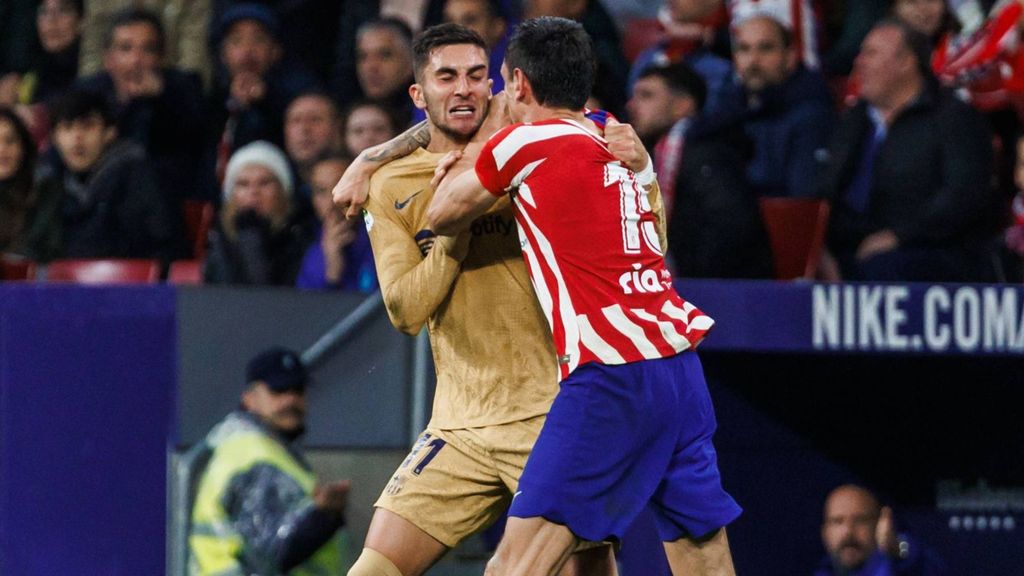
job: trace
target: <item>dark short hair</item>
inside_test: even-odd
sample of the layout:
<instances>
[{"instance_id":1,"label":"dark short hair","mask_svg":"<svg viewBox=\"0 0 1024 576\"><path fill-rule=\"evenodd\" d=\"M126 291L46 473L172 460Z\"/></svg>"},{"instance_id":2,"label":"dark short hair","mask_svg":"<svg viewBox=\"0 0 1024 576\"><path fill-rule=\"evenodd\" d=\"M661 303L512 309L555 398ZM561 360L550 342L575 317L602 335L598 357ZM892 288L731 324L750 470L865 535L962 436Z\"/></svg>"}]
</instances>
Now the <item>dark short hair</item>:
<instances>
[{"instance_id":1,"label":"dark short hair","mask_svg":"<svg viewBox=\"0 0 1024 576\"><path fill-rule=\"evenodd\" d=\"M51 122L55 126L63 122L71 122L86 119L94 115L99 115L106 126L112 126L114 122L112 111L106 99L98 93L77 88L72 88L56 99L52 107Z\"/></svg>"},{"instance_id":2,"label":"dark short hair","mask_svg":"<svg viewBox=\"0 0 1024 576\"><path fill-rule=\"evenodd\" d=\"M510 75L515 68L519 68L530 82L537 102L544 106L577 110L582 109L591 93L596 73L596 62L591 40L580 23L563 18L545 16L524 21L517 26L506 51L505 62Z\"/></svg>"},{"instance_id":3,"label":"dark short hair","mask_svg":"<svg viewBox=\"0 0 1024 576\"><path fill-rule=\"evenodd\" d=\"M341 117L340 109L337 102L332 95L322 88L315 87L302 90L290 99L286 108L290 108L293 103L302 98L315 98L323 100L329 103L332 114L336 119Z\"/></svg>"},{"instance_id":4,"label":"dark short hair","mask_svg":"<svg viewBox=\"0 0 1024 576\"><path fill-rule=\"evenodd\" d=\"M104 49L111 49L115 32L118 28L141 23L148 24L157 32L159 53L163 55L166 50L165 42L166 34L161 19L157 14L149 10L140 8L128 8L117 13L112 20L107 30L104 40Z\"/></svg>"},{"instance_id":5,"label":"dark short hair","mask_svg":"<svg viewBox=\"0 0 1024 576\"><path fill-rule=\"evenodd\" d=\"M917 69L924 79L931 78L933 74L931 66L932 46L927 36L911 27L904 22L893 17L886 17L875 24L871 30L890 27L895 28L900 31L904 46L914 57Z\"/></svg>"},{"instance_id":6,"label":"dark short hair","mask_svg":"<svg viewBox=\"0 0 1024 576\"><path fill-rule=\"evenodd\" d=\"M417 36L413 44L413 59L415 80L420 81L421 75L428 63L432 52L437 49L446 46L468 44L478 46L488 55L488 49L486 43L476 32L466 27L452 23L444 23L427 28Z\"/></svg>"},{"instance_id":7,"label":"dark short hair","mask_svg":"<svg viewBox=\"0 0 1024 576\"><path fill-rule=\"evenodd\" d=\"M652 65L647 67L640 73L639 78L657 77L662 79L670 90L674 93L691 97L697 105L698 110L703 110L707 97L707 86L705 80L690 66L684 62L679 62L674 64L664 65Z\"/></svg>"},{"instance_id":8,"label":"dark short hair","mask_svg":"<svg viewBox=\"0 0 1024 576\"><path fill-rule=\"evenodd\" d=\"M411 47L413 39L413 34L412 30L406 22L394 17L384 17L368 21L359 26L356 33L356 37L357 45L360 38L367 32L371 30L389 30L395 33L403 40L406 45Z\"/></svg>"}]
</instances>

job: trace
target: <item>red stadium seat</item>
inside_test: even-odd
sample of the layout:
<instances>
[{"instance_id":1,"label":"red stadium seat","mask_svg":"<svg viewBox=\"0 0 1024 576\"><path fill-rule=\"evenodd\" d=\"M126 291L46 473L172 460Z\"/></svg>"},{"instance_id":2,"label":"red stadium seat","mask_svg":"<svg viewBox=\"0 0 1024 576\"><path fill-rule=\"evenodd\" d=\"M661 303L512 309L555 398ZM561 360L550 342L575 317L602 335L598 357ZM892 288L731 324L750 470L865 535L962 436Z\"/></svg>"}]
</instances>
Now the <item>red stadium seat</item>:
<instances>
[{"instance_id":1,"label":"red stadium seat","mask_svg":"<svg viewBox=\"0 0 1024 576\"><path fill-rule=\"evenodd\" d=\"M9 254L4 254L0 256L0 280L5 281L27 281L35 279L36 271L35 262Z\"/></svg>"},{"instance_id":2,"label":"red stadium seat","mask_svg":"<svg viewBox=\"0 0 1024 576\"><path fill-rule=\"evenodd\" d=\"M760 198L760 205L763 219L772 249L776 279L784 280L801 279L813 280L817 272L821 256L829 214L829 205L824 200L784 198Z\"/></svg>"},{"instance_id":3,"label":"red stadium seat","mask_svg":"<svg viewBox=\"0 0 1024 576\"><path fill-rule=\"evenodd\" d=\"M68 282L86 284L149 283L159 283L160 265L157 260L141 259L91 259L68 260L56 260L47 265L46 280L50 282Z\"/></svg>"},{"instance_id":4,"label":"red stadium seat","mask_svg":"<svg viewBox=\"0 0 1024 576\"><path fill-rule=\"evenodd\" d=\"M178 285L197 285L202 284L202 260L179 260L171 263L168 271L167 282Z\"/></svg>"},{"instance_id":5,"label":"red stadium seat","mask_svg":"<svg viewBox=\"0 0 1024 576\"><path fill-rule=\"evenodd\" d=\"M193 258L202 259L205 255L208 233L212 225L214 214L214 205L209 201L185 200L183 206L186 234Z\"/></svg>"}]
</instances>

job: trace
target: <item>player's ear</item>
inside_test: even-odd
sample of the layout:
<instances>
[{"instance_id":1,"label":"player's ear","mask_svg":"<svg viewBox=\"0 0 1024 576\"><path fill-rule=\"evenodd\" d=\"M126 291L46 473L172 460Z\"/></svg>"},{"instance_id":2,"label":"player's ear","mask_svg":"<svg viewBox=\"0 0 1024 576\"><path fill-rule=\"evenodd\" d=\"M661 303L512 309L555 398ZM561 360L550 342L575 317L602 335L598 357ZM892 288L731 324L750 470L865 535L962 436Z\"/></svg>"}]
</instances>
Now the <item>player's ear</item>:
<instances>
[{"instance_id":1,"label":"player's ear","mask_svg":"<svg viewBox=\"0 0 1024 576\"><path fill-rule=\"evenodd\" d=\"M525 96L530 89L528 85L529 81L523 72L520 68L515 68L512 73L512 75L515 81L514 83L515 89L513 96L515 101L519 101L523 100Z\"/></svg>"},{"instance_id":2,"label":"player's ear","mask_svg":"<svg viewBox=\"0 0 1024 576\"><path fill-rule=\"evenodd\" d=\"M423 92L422 88L418 83L414 83L409 88L409 94L414 104L418 109L425 110L426 108L426 103L423 97Z\"/></svg>"}]
</instances>

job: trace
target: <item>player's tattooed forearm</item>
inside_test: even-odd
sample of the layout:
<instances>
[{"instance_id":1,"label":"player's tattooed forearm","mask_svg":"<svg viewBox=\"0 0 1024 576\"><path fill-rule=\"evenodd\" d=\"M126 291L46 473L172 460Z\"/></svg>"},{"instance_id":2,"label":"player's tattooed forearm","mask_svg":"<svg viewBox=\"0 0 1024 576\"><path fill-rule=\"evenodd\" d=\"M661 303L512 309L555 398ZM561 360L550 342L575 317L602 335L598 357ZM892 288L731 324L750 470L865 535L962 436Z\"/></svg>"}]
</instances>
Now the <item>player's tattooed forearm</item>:
<instances>
[{"instance_id":1,"label":"player's tattooed forearm","mask_svg":"<svg viewBox=\"0 0 1024 576\"><path fill-rule=\"evenodd\" d=\"M425 119L398 136L368 151L367 160L375 162L388 162L408 155L418 148L425 147L429 144L431 138L427 122Z\"/></svg>"}]
</instances>

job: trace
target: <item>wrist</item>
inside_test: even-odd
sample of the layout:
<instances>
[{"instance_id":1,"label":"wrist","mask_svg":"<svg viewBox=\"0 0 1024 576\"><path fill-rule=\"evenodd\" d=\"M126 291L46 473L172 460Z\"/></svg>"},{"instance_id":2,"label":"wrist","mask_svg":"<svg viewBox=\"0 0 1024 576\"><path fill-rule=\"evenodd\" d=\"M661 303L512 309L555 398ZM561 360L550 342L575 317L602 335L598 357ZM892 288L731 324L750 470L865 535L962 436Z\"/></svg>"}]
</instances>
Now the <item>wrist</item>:
<instances>
[{"instance_id":1,"label":"wrist","mask_svg":"<svg viewBox=\"0 0 1024 576\"><path fill-rule=\"evenodd\" d=\"M639 184L643 186L648 186L653 183L656 177L653 167L653 163L648 155L646 165L643 169L636 173L636 179Z\"/></svg>"}]
</instances>

